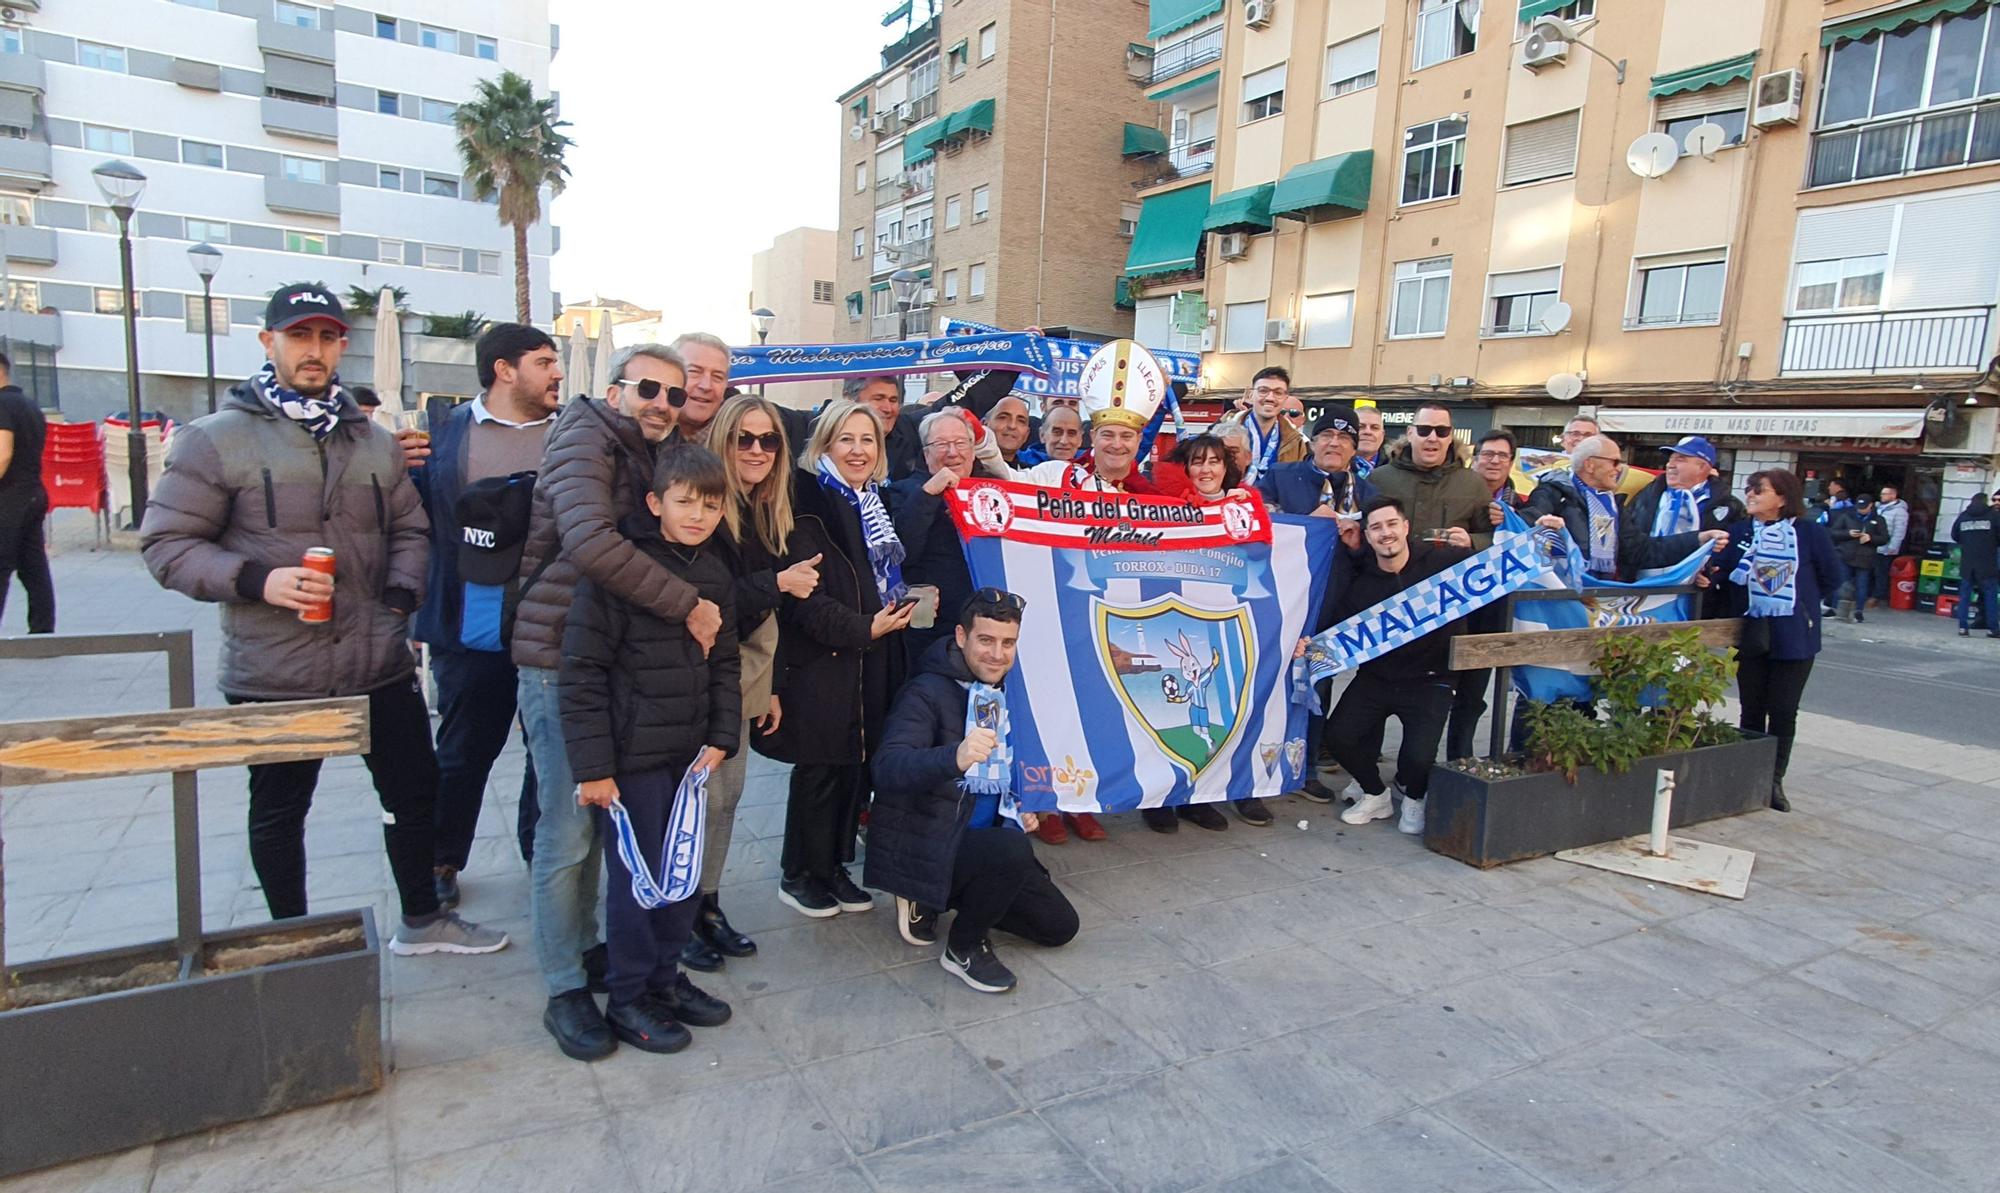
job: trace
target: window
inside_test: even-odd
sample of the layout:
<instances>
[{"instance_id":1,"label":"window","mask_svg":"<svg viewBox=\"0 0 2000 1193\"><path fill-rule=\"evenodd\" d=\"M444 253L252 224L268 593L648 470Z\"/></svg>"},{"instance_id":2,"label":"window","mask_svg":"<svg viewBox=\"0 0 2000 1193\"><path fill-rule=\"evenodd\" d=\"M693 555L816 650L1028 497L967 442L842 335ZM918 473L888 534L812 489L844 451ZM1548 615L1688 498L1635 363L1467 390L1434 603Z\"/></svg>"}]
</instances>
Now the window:
<instances>
[{"instance_id":1,"label":"window","mask_svg":"<svg viewBox=\"0 0 2000 1193\"><path fill-rule=\"evenodd\" d=\"M133 154L133 139L130 130L85 124L83 128L84 148L94 152L127 155Z\"/></svg>"},{"instance_id":2,"label":"window","mask_svg":"<svg viewBox=\"0 0 2000 1193\"><path fill-rule=\"evenodd\" d=\"M1350 291L1307 295L1302 306L1303 323L1299 341L1300 348L1330 348L1351 346L1354 303L1354 293Z\"/></svg>"},{"instance_id":3,"label":"window","mask_svg":"<svg viewBox=\"0 0 2000 1193\"><path fill-rule=\"evenodd\" d=\"M1695 260L1655 259L1653 263L1641 262L1638 269L1635 327L1647 327L1713 324L1720 320L1725 263L1722 259Z\"/></svg>"},{"instance_id":4,"label":"window","mask_svg":"<svg viewBox=\"0 0 2000 1193\"><path fill-rule=\"evenodd\" d=\"M1389 334L1391 338L1435 337L1445 335L1451 282L1452 259L1448 256L1398 263L1395 268L1393 302Z\"/></svg>"},{"instance_id":5,"label":"window","mask_svg":"<svg viewBox=\"0 0 2000 1193\"><path fill-rule=\"evenodd\" d=\"M1447 119L1415 126L1407 130L1404 138L1402 204L1409 204L1456 196L1461 192L1466 123L1461 120Z\"/></svg>"},{"instance_id":6,"label":"window","mask_svg":"<svg viewBox=\"0 0 2000 1193\"><path fill-rule=\"evenodd\" d=\"M0 283L0 308L28 311L39 311L42 307L38 282L13 280Z\"/></svg>"},{"instance_id":7,"label":"window","mask_svg":"<svg viewBox=\"0 0 2000 1193\"><path fill-rule=\"evenodd\" d=\"M457 48L457 35L451 30L426 25L419 28L419 45L425 48L449 50L455 52Z\"/></svg>"},{"instance_id":8,"label":"window","mask_svg":"<svg viewBox=\"0 0 2000 1193\"><path fill-rule=\"evenodd\" d=\"M0 224L15 226L31 226L33 222L33 211L32 200L29 196L16 194L0 194Z\"/></svg>"},{"instance_id":9,"label":"window","mask_svg":"<svg viewBox=\"0 0 2000 1193\"><path fill-rule=\"evenodd\" d=\"M480 274L490 276L497 276L500 272L500 254L496 252L481 251L477 255L477 269Z\"/></svg>"},{"instance_id":10,"label":"window","mask_svg":"<svg viewBox=\"0 0 2000 1193\"><path fill-rule=\"evenodd\" d=\"M377 113L395 116L400 116L400 94L391 92L377 91Z\"/></svg>"},{"instance_id":11,"label":"window","mask_svg":"<svg viewBox=\"0 0 2000 1193\"><path fill-rule=\"evenodd\" d=\"M279 23L305 29L318 30L324 27L323 12L320 8L292 2L292 0L275 0L275 18Z\"/></svg>"},{"instance_id":12,"label":"window","mask_svg":"<svg viewBox=\"0 0 2000 1193\"><path fill-rule=\"evenodd\" d=\"M1413 68L1419 70L1471 53L1476 48L1477 28L1482 8L1482 0L1419 0Z\"/></svg>"},{"instance_id":13,"label":"window","mask_svg":"<svg viewBox=\"0 0 2000 1193\"><path fill-rule=\"evenodd\" d=\"M1551 334L1543 324L1543 316L1558 299L1560 268L1550 268L1488 275L1486 324L1481 335L1500 336Z\"/></svg>"},{"instance_id":14,"label":"window","mask_svg":"<svg viewBox=\"0 0 2000 1193\"><path fill-rule=\"evenodd\" d=\"M962 76L967 68L968 58L967 45L963 40L951 47L947 54L947 65L950 76L954 78Z\"/></svg>"},{"instance_id":15,"label":"window","mask_svg":"<svg viewBox=\"0 0 2000 1193\"><path fill-rule=\"evenodd\" d=\"M125 48L78 40L76 47L78 65L90 68L125 73L128 67Z\"/></svg>"},{"instance_id":16,"label":"window","mask_svg":"<svg viewBox=\"0 0 2000 1193\"><path fill-rule=\"evenodd\" d=\"M201 335L205 333L203 303L200 295L190 294L184 296L184 328L189 334ZM209 303L209 317L212 322L213 334L219 337L228 335L230 322L228 298L212 297Z\"/></svg>"},{"instance_id":17,"label":"window","mask_svg":"<svg viewBox=\"0 0 2000 1193\"><path fill-rule=\"evenodd\" d=\"M385 189L402 190L402 172L399 168L391 167L378 167L378 187Z\"/></svg>"},{"instance_id":18,"label":"window","mask_svg":"<svg viewBox=\"0 0 2000 1193\"><path fill-rule=\"evenodd\" d=\"M1502 176L1503 185L1517 185L1574 175L1580 116L1580 110L1508 126Z\"/></svg>"},{"instance_id":19,"label":"window","mask_svg":"<svg viewBox=\"0 0 2000 1193\"><path fill-rule=\"evenodd\" d=\"M990 23L980 28L978 35L978 57L981 64L994 58L997 52L997 25Z\"/></svg>"},{"instance_id":20,"label":"window","mask_svg":"<svg viewBox=\"0 0 2000 1193\"><path fill-rule=\"evenodd\" d=\"M854 292L847 295L846 302L847 314L850 322L857 322L864 315L864 301L860 292Z\"/></svg>"},{"instance_id":21,"label":"window","mask_svg":"<svg viewBox=\"0 0 2000 1193\"><path fill-rule=\"evenodd\" d=\"M398 239L383 238L378 240L378 251L377 260L382 263L403 264L405 259L404 240Z\"/></svg>"},{"instance_id":22,"label":"window","mask_svg":"<svg viewBox=\"0 0 2000 1193\"><path fill-rule=\"evenodd\" d=\"M1747 79L1665 97L1657 102L1655 116L1658 129L1673 138L1676 144L1684 149L1688 133L1702 123L1715 123L1725 130L1725 145L1740 145L1745 138L1749 83Z\"/></svg>"},{"instance_id":23,"label":"window","mask_svg":"<svg viewBox=\"0 0 2000 1193\"><path fill-rule=\"evenodd\" d=\"M124 311L123 293L120 289L107 287L98 287L93 289L93 308L95 313L109 315L121 315Z\"/></svg>"},{"instance_id":24,"label":"window","mask_svg":"<svg viewBox=\"0 0 2000 1193\"><path fill-rule=\"evenodd\" d=\"M832 303L834 299L834 285L832 281L816 280L813 282L812 301L816 303Z\"/></svg>"},{"instance_id":25,"label":"window","mask_svg":"<svg viewBox=\"0 0 2000 1193\"><path fill-rule=\"evenodd\" d=\"M119 230L118 220L115 215L108 207L96 206L88 206L87 211L87 227L89 231L101 233L116 234Z\"/></svg>"},{"instance_id":26,"label":"window","mask_svg":"<svg viewBox=\"0 0 2000 1193\"><path fill-rule=\"evenodd\" d=\"M1141 205L1137 203L1121 203L1118 227L1118 234L1121 238L1130 239L1135 235L1141 212Z\"/></svg>"},{"instance_id":27,"label":"window","mask_svg":"<svg viewBox=\"0 0 2000 1193\"><path fill-rule=\"evenodd\" d=\"M497 61L498 55L497 40L491 37L481 36L475 36L474 42L475 48L475 56L480 59L491 61Z\"/></svg>"},{"instance_id":28,"label":"window","mask_svg":"<svg viewBox=\"0 0 2000 1193\"><path fill-rule=\"evenodd\" d=\"M962 210L961 197L956 195L946 197L945 205L944 226L945 230L953 230L958 228L961 223Z\"/></svg>"},{"instance_id":29,"label":"window","mask_svg":"<svg viewBox=\"0 0 2000 1193\"><path fill-rule=\"evenodd\" d=\"M1284 91L1286 83L1286 64L1281 64L1245 76L1242 82L1242 96L1243 100L1241 124L1281 114L1284 108Z\"/></svg>"},{"instance_id":30,"label":"window","mask_svg":"<svg viewBox=\"0 0 2000 1193\"><path fill-rule=\"evenodd\" d=\"M1958 107L1976 98L2000 95L2000 25L1989 6L1983 5L1922 24L1835 44L1828 53L1818 122L1820 130L1813 139L1809 185L1818 186L2000 159L2000 139L1990 109ZM1903 113L1935 112L1912 120L1891 119Z\"/></svg>"},{"instance_id":31,"label":"window","mask_svg":"<svg viewBox=\"0 0 2000 1193\"><path fill-rule=\"evenodd\" d=\"M1374 87L1377 81L1377 71L1380 48L1380 30L1330 47L1327 52L1327 97L1331 98Z\"/></svg>"},{"instance_id":32,"label":"window","mask_svg":"<svg viewBox=\"0 0 2000 1193\"><path fill-rule=\"evenodd\" d=\"M182 163L220 169L224 166L224 155L222 147L217 144L188 140L183 140L180 144L180 154Z\"/></svg>"},{"instance_id":33,"label":"window","mask_svg":"<svg viewBox=\"0 0 2000 1193\"><path fill-rule=\"evenodd\" d=\"M854 193L863 193L868 187L868 168L865 162L855 163L854 172Z\"/></svg>"},{"instance_id":34,"label":"window","mask_svg":"<svg viewBox=\"0 0 2000 1193\"><path fill-rule=\"evenodd\" d=\"M866 248L865 229L857 228L853 230L851 255L852 259L861 259L865 254Z\"/></svg>"},{"instance_id":35,"label":"window","mask_svg":"<svg viewBox=\"0 0 2000 1193\"><path fill-rule=\"evenodd\" d=\"M1793 314L1823 313L1858 308L1878 308L1881 304L1888 257L1882 253L1837 259L1802 262L1795 266L1796 274L1793 296Z\"/></svg>"},{"instance_id":36,"label":"window","mask_svg":"<svg viewBox=\"0 0 2000 1193\"><path fill-rule=\"evenodd\" d=\"M226 222L190 218L185 221L186 238L191 241L215 244L226 244L230 242L230 225Z\"/></svg>"},{"instance_id":37,"label":"window","mask_svg":"<svg viewBox=\"0 0 2000 1193\"><path fill-rule=\"evenodd\" d=\"M284 235L284 251L311 255L324 256L328 251L328 240L326 234L291 230L285 230Z\"/></svg>"},{"instance_id":38,"label":"window","mask_svg":"<svg viewBox=\"0 0 2000 1193\"><path fill-rule=\"evenodd\" d=\"M394 41L398 39L398 27L396 18L378 15L375 18L375 34L377 38Z\"/></svg>"},{"instance_id":39,"label":"window","mask_svg":"<svg viewBox=\"0 0 2000 1193\"><path fill-rule=\"evenodd\" d=\"M946 303L956 302L959 294L959 275L956 268L942 272L941 291L942 301Z\"/></svg>"},{"instance_id":40,"label":"window","mask_svg":"<svg viewBox=\"0 0 2000 1193\"><path fill-rule=\"evenodd\" d=\"M1258 301L1226 304L1224 308L1223 341L1222 351L1226 353L1243 352L1261 352L1265 346L1265 328L1267 305L1263 299Z\"/></svg>"},{"instance_id":41,"label":"window","mask_svg":"<svg viewBox=\"0 0 2000 1193\"><path fill-rule=\"evenodd\" d=\"M423 98L420 102L421 119L426 122L445 124L454 123L455 105L444 101L430 98Z\"/></svg>"},{"instance_id":42,"label":"window","mask_svg":"<svg viewBox=\"0 0 2000 1193\"><path fill-rule=\"evenodd\" d=\"M982 185L974 188L971 192L971 217L973 222L982 222L988 217L990 210L990 201L989 186Z\"/></svg>"},{"instance_id":43,"label":"window","mask_svg":"<svg viewBox=\"0 0 2000 1193\"><path fill-rule=\"evenodd\" d=\"M459 179L431 174L425 174L423 178L423 194L431 196L453 198L461 197Z\"/></svg>"},{"instance_id":44,"label":"window","mask_svg":"<svg viewBox=\"0 0 2000 1193\"><path fill-rule=\"evenodd\" d=\"M325 164L323 160L281 156L281 174L286 181L315 184L324 184L326 180Z\"/></svg>"},{"instance_id":45,"label":"window","mask_svg":"<svg viewBox=\"0 0 2000 1193\"><path fill-rule=\"evenodd\" d=\"M24 50L21 31L18 27L6 26L0 28L0 53L15 54L21 54Z\"/></svg>"},{"instance_id":46,"label":"window","mask_svg":"<svg viewBox=\"0 0 2000 1193\"><path fill-rule=\"evenodd\" d=\"M448 270L460 270L462 266L462 257L458 249L449 246L427 245L422 248L422 265L426 268Z\"/></svg>"},{"instance_id":47,"label":"window","mask_svg":"<svg viewBox=\"0 0 2000 1193\"><path fill-rule=\"evenodd\" d=\"M982 263L970 265L968 272L968 299L973 300L983 299L986 289L986 265Z\"/></svg>"},{"instance_id":48,"label":"window","mask_svg":"<svg viewBox=\"0 0 2000 1193\"><path fill-rule=\"evenodd\" d=\"M1594 18L1596 0L1572 0L1568 4L1542 15L1552 16L1562 20L1572 22ZM1525 39L1532 25L1532 21L1524 20L1517 20L1514 40L1519 41Z\"/></svg>"},{"instance_id":49,"label":"window","mask_svg":"<svg viewBox=\"0 0 2000 1193\"><path fill-rule=\"evenodd\" d=\"M276 98L290 102L329 108L335 106L335 100L329 96L307 92L295 91L266 84L265 91L267 97Z\"/></svg>"}]
</instances>

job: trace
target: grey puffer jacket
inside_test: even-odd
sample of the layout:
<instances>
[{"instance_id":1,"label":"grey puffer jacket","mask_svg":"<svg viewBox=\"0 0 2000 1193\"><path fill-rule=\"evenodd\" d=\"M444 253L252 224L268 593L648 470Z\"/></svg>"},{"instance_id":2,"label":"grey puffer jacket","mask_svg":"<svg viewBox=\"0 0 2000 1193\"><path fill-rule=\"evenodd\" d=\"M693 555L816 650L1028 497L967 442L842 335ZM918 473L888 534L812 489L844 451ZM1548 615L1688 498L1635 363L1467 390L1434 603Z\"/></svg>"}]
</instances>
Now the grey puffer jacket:
<instances>
[{"instance_id":1,"label":"grey puffer jacket","mask_svg":"<svg viewBox=\"0 0 2000 1193\"><path fill-rule=\"evenodd\" d=\"M584 577L613 595L672 622L683 622L700 597L693 586L643 551L618 529L619 522L644 506L651 483L655 448L645 440L637 422L615 411L600 399L581 397L566 403L550 433L533 499L530 528L521 563L522 590L512 634L512 659L517 666L559 670L562 662L562 641L574 591Z\"/></svg>"},{"instance_id":2,"label":"grey puffer jacket","mask_svg":"<svg viewBox=\"0 0 2000 1193\"><path fill-rule=\"evenodd\" d=\"M220 410L177 431L141 528L143 560L159 584L195 599L222 603L223 650L219 687L228 696L256 699L295 699L366 693L408 676L415 670L406 623L425 586L429 552L428 523L396 439L344 398L335 430L322 443L267 403L245 382L231 389ZM336 563L333 620L324 624L304 624L295 611L262 603L263 583L274 568L299 566L308 548L331 547Z\"/></svg>"}]
</instances>

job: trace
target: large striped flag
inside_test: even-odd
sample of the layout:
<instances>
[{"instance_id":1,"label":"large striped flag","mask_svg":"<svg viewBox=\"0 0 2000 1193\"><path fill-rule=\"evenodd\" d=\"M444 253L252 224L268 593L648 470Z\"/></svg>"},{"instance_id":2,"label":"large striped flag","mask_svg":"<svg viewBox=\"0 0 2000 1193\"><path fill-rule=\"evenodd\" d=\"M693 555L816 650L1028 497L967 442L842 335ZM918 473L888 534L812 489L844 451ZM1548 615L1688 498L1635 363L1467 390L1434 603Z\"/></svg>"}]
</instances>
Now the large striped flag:
<instances>
[{"instance_id":1,"label":"large striped flag","mask_svg":"<svg viewBox=\"0 0 2000 1193\"><path fill-rule=\"evenodd\" d=\"M959 485L950 496L975 584L1002 588L1026 598L1018 660L1006 684L1017 792L1024 810L1106 811L1282 794L1305 777L1305 707L1293 704L1292 654L1320 604L1336 533L1332 520L1271 515L1254 493L1219 504L978 480Z\"/></svg>"}]
</instances>

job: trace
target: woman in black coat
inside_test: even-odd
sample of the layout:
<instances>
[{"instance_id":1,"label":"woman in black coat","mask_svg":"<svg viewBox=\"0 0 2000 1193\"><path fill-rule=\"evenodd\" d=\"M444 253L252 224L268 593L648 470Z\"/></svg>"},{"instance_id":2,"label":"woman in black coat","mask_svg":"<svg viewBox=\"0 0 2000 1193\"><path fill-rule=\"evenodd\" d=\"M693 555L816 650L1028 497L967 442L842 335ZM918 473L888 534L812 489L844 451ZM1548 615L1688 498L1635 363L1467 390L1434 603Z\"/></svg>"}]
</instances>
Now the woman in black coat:
<instances>
[{"instance_id":1,"label":"woman in black coat","mask_svg":"<svg viewBox=\"0 0 2000 1193\"><path fill-rule=\"evenodd\" d=\"M915 605L904 601L900 570L902 550L876 492L884 474L880 424L868 407L842 400L823 411L791 484L795 558L819 557L819 584L808 598L787 597L780 606L781 630L774 687L785 711L775 731L752 738L758 752L792 765L782 860L781 901L813 919L871 909L874 901L848 874L860 815L870 789L867 763L905 669L900 643L883 639L907 626Z\"/></svg>"}]
</instances>

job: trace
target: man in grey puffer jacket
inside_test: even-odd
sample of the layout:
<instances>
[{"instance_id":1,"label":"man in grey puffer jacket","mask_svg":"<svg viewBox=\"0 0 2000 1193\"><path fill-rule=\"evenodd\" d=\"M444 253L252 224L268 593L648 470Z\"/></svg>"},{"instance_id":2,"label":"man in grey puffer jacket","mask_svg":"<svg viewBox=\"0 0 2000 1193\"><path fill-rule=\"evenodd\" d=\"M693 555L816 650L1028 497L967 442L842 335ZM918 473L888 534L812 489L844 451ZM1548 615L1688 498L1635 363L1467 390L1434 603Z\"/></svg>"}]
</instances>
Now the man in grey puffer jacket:
<instances>
[{"instance_id":1,"label":"man in grey puffer jacket","mask_svg":"<svg viewBox=\"0 0 2000 1193\"><path fill-rule=\"evenodd\" d=\"M220 687L231 703L367 695L371 749L365 757L384 811L384 837L403 917L389 945L398 954L495 952L508 940L439 908L432 876L433 808L439 774L426 709L407 642L407 621L425 585L428 525L397 439L372 423L340 388L335 370L346 343L347 324L338 299L317 284L296 283L274 292L260 337L270 359L259 374L232 389L221 409L177 432L142 527L143 561L161 585L198 600L219 602L224 640ZM305 822L320 771L318 760L250 766L250 854L274 920L306 915ZM320 546L335 552L332 577L300 566L306 551ZM331 621L306 623L299 614L331 599Z\"/></svg>"}]
</instances>

